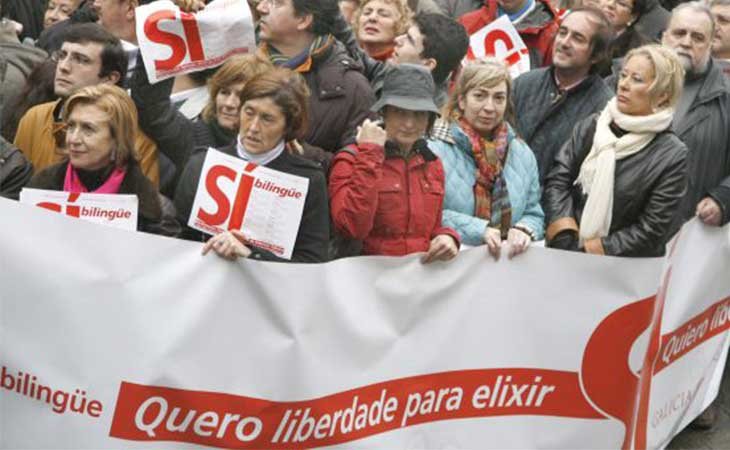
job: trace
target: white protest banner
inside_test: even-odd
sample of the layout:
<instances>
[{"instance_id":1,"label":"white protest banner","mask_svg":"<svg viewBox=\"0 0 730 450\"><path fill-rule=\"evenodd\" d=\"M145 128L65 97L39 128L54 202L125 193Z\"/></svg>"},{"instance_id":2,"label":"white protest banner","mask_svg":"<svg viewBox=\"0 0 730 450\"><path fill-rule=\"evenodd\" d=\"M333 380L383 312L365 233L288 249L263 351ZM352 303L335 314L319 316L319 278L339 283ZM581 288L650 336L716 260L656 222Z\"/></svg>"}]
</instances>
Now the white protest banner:
<instances>
[{"instance_id":1,"label":"white protest banner","mask_svg":"<svg viewBox=\"0 0 730 450\"><path fill-rule=\"evenodd\" d=\"M254 52L256 48L254 26L251 12L246 0L214 0L202 10L196 13L181 12L179 8L169 0L161 0L136 8L136 29L139 45L150 82L152 83L184 73L199 71L222 64L226 59L235 54L242 54Z\"/></svg>"},{"instance_id":2,"label":"white protest banner","mask_svg":"<svg viewBox=\"0 0 730 450\"><path fill-rule=\"evenodd\" d=\"M169 449L208 447L245 449L364 448L660 448L713 397L712 375L724 364L720 357L727 350L730 254L727 230L706 227L695 221L687 225L667 259L612 258L535 248L512 260L493 261L482 247L463 252L453 262L421 265L417 255L401 258L363 257L310 266L241 260L233 263L211 255L200 256L201 244L95 226L0 200L4 231L0 236L0 412L0 448ZM21 234L34 235L33 247L16 237Z\"/></svg>"},{"instance_id":3,"label":"white protest banner","mask_svg":"<svg viewBox=\"0 0 730 450\"><path fill-rule=\"evenodd\" d=\"M301 221L309 183L308 179L248 163L241 159L210 148L207 153L188 223L190 227L209 234L214 234L233 229L242 231L250 244L273 253L277 256L287 259L291 257Z\"/></svg>"},{"instance_id":4,"label":"white protest banner","mask_svg":"<svg viewBox=\"0 0 730 450\"><path fill-rule=\"evenodd\" d=\"M137 195L112 194L78 193L24 188L20 194L20 203L41 207L52 211L91 222L131 231L137 231L138 211L138 200Z\"/></svg>"},{"instance_id":5,"label":"white protest banner","mask_svg":"<svg viewBox=\"0 0 730 450\"><path fill-rule=\"evenodd\" d=\"M488 56L492 56L504 61L508 65L511 76L514 78L530 70L529 52L524 42L511 22L507 15L503 15L470 36L470 42L465 61L484 58Z\"/></svg>"}]
</instances>

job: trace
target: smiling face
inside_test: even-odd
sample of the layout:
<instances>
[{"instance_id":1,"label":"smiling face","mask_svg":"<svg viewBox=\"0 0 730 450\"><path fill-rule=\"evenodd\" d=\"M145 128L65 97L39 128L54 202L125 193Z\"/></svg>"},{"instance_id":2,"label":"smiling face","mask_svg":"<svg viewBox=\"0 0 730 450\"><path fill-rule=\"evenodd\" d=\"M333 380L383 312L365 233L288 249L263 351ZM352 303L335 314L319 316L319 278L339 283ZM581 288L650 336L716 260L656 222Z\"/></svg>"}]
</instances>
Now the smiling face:
<instances>
[{"instance_id":1,"label":"smiling face","mask_svg":"<svg viewBox=\"0 0 730 450\"><path fill-rule=\"evenodd\" d=\"M281 108L269 97L246 100L241 109L239 137L240 141L248 152L255 154L260 154L265 153L273 149L280 141L284 139L287 125L285 116Z\"/></svg>"},{"instance_id":2,"label":"smiling face","mask_svg":"<svg viewBox=\"0 0 730 450\"><path fill-rule=\"evenodd\" d=\"M109 124L111 118L104 110L93 104L77 104L70 113L67 121L66 138L65 143L71 165L76 169L89 170L98 170L112 164L112 151L116 144L112 136Z\"/></svg>"},{"instance_id":3,"label":"smiling face","mask_svg":"<svg viewBox=\"0 0 730 450\"><path fill-rule=\"evenodd\" d=\"M240 95L246 82L240 82L221 88L218 92L215 99L216 111L216 118L220 126L228 130L234 131L238 129L240 120Z\"/></svg>"},{"instance_id":4,"label":"smiling face","mask_svg":"<svg viewBox=\"0 0 730 450\"><path fill-rule=\"evenodd\" d=\"M570 70L583 70L588 71L592 63L592 47L591 42L598 28L589 14L580 11L569 14L562 22L559 29L554 42L553 55L553 64L556 68Z\"/></svg>"},{"instance_id":5,"label":"smiling face","mask_svg":"<svg viewBox=\"0 0 730 450\"><path fill-rule=\"evenodd\" d=\"M492 87L480 86L469 90L463 97L459 98L458 104L462 112L463 117L481 136L486 137L491 136L494 130L503 122L508 100L507 82L503 81Z\"/></svg>"},{"instance_id":6,"label":"smiling face","mask_svg":"<svg viewBox=\"0 0 730 450\"><path fill-rule=\"evenodd\" d=\"M707 15L699 11L686 7L674 13L667 28L663 33L662 44L666 47L673 49L679 57L686 71L691 72L701 72L706 66L709 60L711 50L713 22Z\"/></svg>"},{"instance_id":7,"label":"smiling face","mask_svg":"<svg viewBox=\"0 0 730 450\"><path fill-rule=\"evenodd\" d=\"M357 37L359 42L366 45L373 44L393 44L397 33L398 21L402 18L394 3L383 0L372 0L361 6L360 14L357 18Z\"/></svg>"}]
</instances>

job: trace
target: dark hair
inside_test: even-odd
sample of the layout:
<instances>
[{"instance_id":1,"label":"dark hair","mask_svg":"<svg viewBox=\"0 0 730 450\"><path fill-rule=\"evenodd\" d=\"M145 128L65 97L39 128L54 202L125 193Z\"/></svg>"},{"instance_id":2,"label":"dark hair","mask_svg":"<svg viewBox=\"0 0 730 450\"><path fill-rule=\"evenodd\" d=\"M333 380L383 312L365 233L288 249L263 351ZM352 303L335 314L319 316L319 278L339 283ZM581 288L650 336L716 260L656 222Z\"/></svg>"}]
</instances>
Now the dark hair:
<instances>
[{"instance_id":1,"label":"dark hair","mask_svg":"<svg viewBox=\"0 0 730 450\"><path fill-rule=\"evenodd\" d=\"M249 100L263 98L270 98L281 110L285 117L286 127L284 138L287 142L302 137L306 131L308 124L309 89L303 77L290 69L280 68L274 68L256 76L246 83L241 94L241 104Z\"/></svg>"},{"instance_id":2,"label":"dark hair","mask_svg":"<svg viewBox=\"0 0 730 450\"><path fill-rule=\"evenodd\" d=\"M119 80L116 84L120 87L124 87L124 82L126 77L128 62L128 58L123 48L120 40L100 26L94 23L84 23L71 26L64 36L64 42L76 43L78 44L95 43L100 44L103 48L101 54L101 69L98 77L105 77L109 75L113 72L118 72L120 76Z\"/></svg>"},{"instance_id":3,"label":"dark hair","mask_svg":"<svg viewBox=\"0 0 730 450\"><path fill-rule=\"evenodd\" d=\"M647 10L648 3L647 0L633 0L632 13L636 15L637 19L643 15Z\"/></svg>"},{"instance_id":4,"label":"dark hair","mask_svg":"<svg viewBox=\"0 0 730 450\"><path fill-rule=\"evenodd\" d=\"M431 73L436 84L442 84L454 69L458 66L465 56L469 45L469 38L463 26L454 20L444 15L432 13L420 13L413 18L413 22L419 29L423 37L423 48L422 57L436 59L437 65Z\"/></svg>"},{"instance_id":5,"label":"dark hair","mask_svg":"<svg viewBox=\"0 0 730 450\"><path fill-rule=\"evenodd\" d=\"M337 0L292 0L295 13L297 16L301 16L311 14L313 18L311 32L316 35L325 35L333 33L335 20L339 13L339 8Z\"/></svg>"},{"instance_id":6,"label":"dark hair","mask_svg":"<svg viewBox=\"0 0 730 450\"><path fill-rule=\"evenodd\" d=\"M596 27L595 33L591 37L590 41L591 49L591 58L593 61L590 72L593 73L603 67L609 57L609 46L613 38L613 31L610 23L602 11L596 8L582 6L572 10L565 15L561 22L567 19L567 17L576 13L584 13L591 18Z\"/></svg>"}]
</instances>

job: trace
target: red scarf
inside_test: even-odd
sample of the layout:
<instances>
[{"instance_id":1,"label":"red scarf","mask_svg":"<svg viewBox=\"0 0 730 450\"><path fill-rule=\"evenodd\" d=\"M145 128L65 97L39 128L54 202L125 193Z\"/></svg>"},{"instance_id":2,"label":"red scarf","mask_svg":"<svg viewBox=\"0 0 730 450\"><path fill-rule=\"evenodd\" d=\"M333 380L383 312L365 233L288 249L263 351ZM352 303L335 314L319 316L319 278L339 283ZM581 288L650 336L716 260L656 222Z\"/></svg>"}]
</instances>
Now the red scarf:
<instances>
[{"instance_id":1,"label":"red scarf","mask_svg":"<svg viewBox=\"0 0 730 450\"><path fill-rule=\"evenodd\" d=\"M497 210L501 211L499 229L504 239L511 226L511 205L509 200L507 187L503 175L503 170L508 151L507 139L508 135L508 127L504 121L494 132L494 140L489 141L482 137L463 117L459 122L461 128L468 138L472 147L473 156L477 166L477 178L474 186L475 206L475 216L488 220L492 223L493 211Z\"/></svg>"},{"instance_id":2,"label":"red scarf","mask_svg":"<svg viewBox=\"0 0 730 450\"><path fill-rule=\"evenodd\" d=\"M112 172L105 182L97 189L92 192L94 193L105 194L114 194L118 193L122 182L126 174L126 169L117 167ZM85 193L89 192L80 179L77 172L70 162L67 165L67 167L63 189L65 192L80 193Z\"/></svg>"}]
</instances>

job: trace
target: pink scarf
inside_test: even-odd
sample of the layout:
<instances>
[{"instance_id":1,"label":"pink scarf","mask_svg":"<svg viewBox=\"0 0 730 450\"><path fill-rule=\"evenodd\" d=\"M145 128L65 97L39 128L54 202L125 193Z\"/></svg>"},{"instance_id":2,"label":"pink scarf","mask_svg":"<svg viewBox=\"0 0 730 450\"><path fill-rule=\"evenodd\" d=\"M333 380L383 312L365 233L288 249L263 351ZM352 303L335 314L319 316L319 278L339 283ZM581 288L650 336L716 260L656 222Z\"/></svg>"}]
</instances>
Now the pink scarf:
<instances>
[{"instance_id":1,"label":"pink scarf","mask_svg":"<svg viewBox=\"0 0 730 450\"><path fill-rule=\"evenodd\" d=\"M120 186L126 174L126 170L121 168L115 168L106 181L97 189L92 192L103 194L115 194L119 192ZM68 163L65 177L63 190L66 192L79 193L86 193L90 191L83 185L76 171L70 163Z\"/></svg>"}]
</instances>

